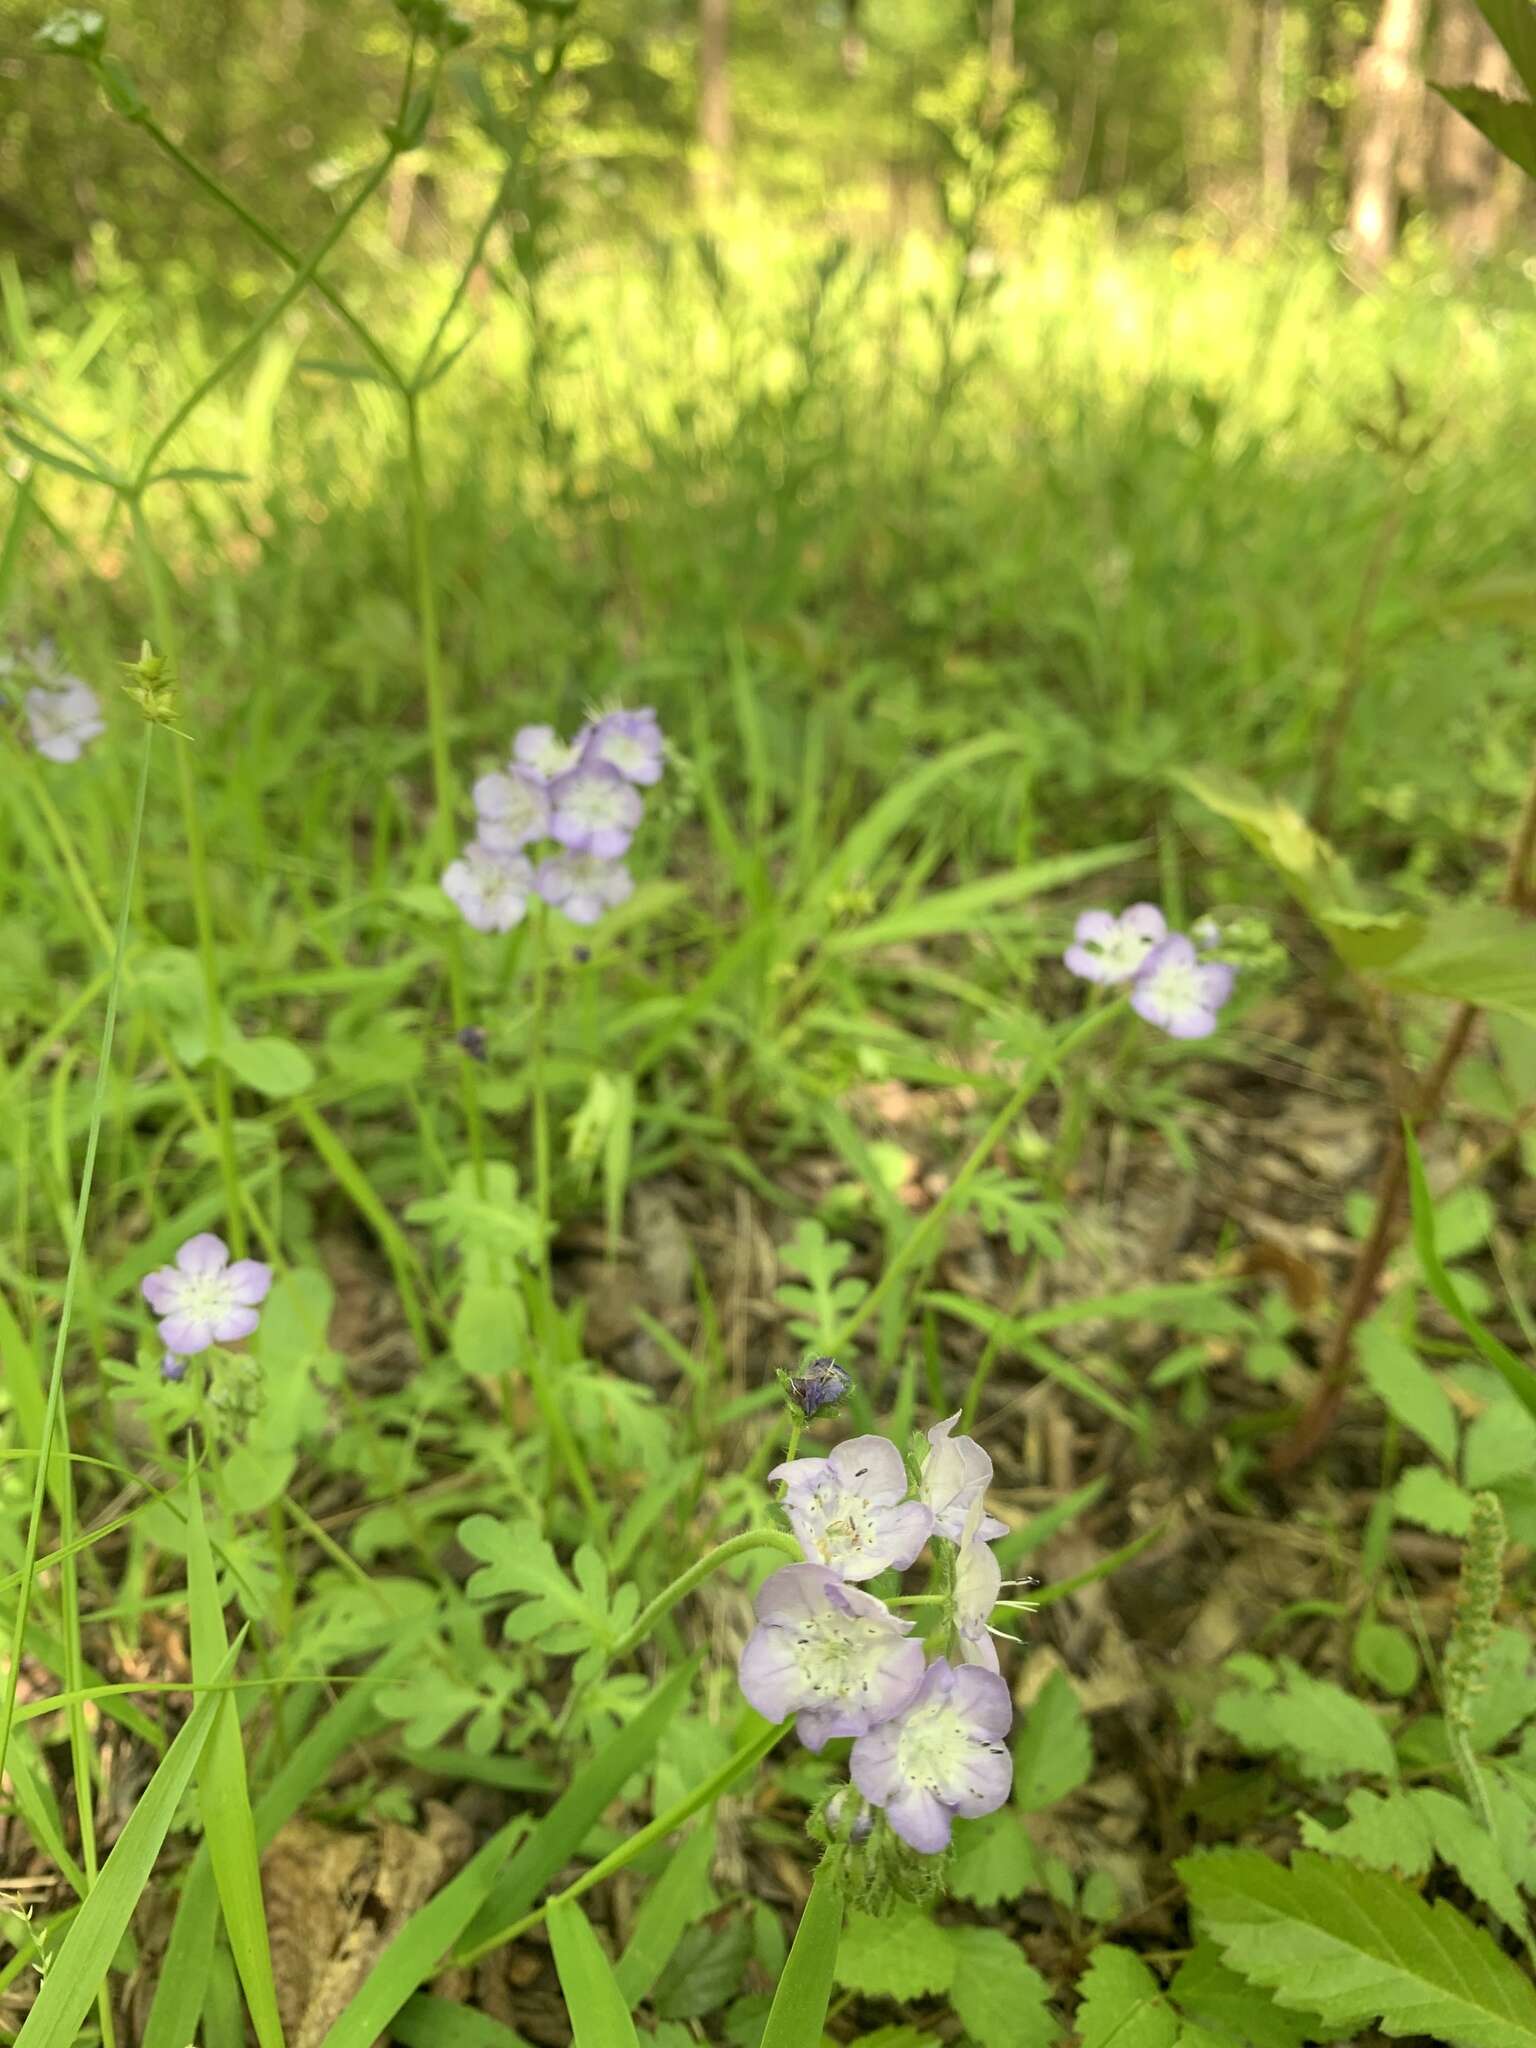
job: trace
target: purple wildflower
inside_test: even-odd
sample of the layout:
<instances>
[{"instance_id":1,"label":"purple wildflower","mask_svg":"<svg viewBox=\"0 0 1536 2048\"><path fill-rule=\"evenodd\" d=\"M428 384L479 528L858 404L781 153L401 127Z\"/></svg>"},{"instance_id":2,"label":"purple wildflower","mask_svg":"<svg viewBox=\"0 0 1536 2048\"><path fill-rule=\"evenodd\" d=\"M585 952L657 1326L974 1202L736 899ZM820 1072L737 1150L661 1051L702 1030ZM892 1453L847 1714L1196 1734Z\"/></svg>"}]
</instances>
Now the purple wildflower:
<instances>
[{"instance_id":1,"label":"purple wildflower","mask_svg":"<svg viewBox=\"0 0 1536 2048\"><path fill-rule=\"evenodd\" d=\"M616 710L598 717L582 730L585 746L582 764L598 764L611 768L632 784L651 786L661 779L664 763L664 741L654 709L645 707L631 711Z\"/></svg>"},{"instance_id":2,"label":"purple wildflower","mask_svg":"<svg viewBox=\"0 0 1536 2048\"><path fill-rule=\"evenodd\" d=\"M473 796L478 818L478 842L495 852L513 852L548 834L551 809L550 797L544 785L525 769L515 768L509 773L494 772L480 777L474 785Z\"/></svg>"},{"instance_id":3,"label":"purple wildflower","mask_svg":"<svg viewBox=\"0 0 1536 2048\"><path fill-rule=\"evenodd\" d=\"M827 1458L804 1458L780 1464L768 1477L785 1485L784 1505L792 1528L808 1559L853 1582L870 1578L887 1569L906 1569L916 1558L933 1529L934 1517L926 1505L907 1501L908 1479L902 1456L893 1443L878 1435L864 1435L839 1444Z\"/></svg>"},{"instance_id":4,"label":"purple wildflower","mask_svg":"<svg viewBox=\"0 0 1536 2048\"><path fill-rule=\"evenodd\" d=\"M806 1420L810 1420L822 1409L833 1405L844 1398L852 1386L851 1376L828 1355L812 1358L796 1374L780 1373L780 1381L792 1402Z\"/></svg>"},{"instance_id":5,"label":"purple wildflower","mask_svg":"<svg viewBox=\"0 0 1536 2048\"><path fill-rule=\"evenodd\" d=\"M536 891L545 902L558 909L573 922L582 925L596 924L606 910L625 902L633 894L634 882L626 866L620 861L603 859L591 853L568 853L549 857L540 862L535 882Z\"/></svg>"},{"instance_id":6,"label":"purple wildflower","mask_svg":"<svg viewBox=\"0 0 1536 2048\"><path fill-rule=\"evenodd\" d=\"M896 1835L922 1853L938 1853L949 1846L954 1817L974 1818L997 1810L1009 1796L1013 1765L1005 1739L1012 1721L1012 1702L1005 1682L994 1672L966 1665L957 1671L941 1658L930 1665L917 1692L903 1710L854 1742L850 1765L853 1782L866 1799L883 1808Z\"/></svg>"},{"instance_id":7,"label":"purple wildflower","mask_svg":"<svg viewBox=\"0 0 1536 2048\"><path fill-rule=\"evenodd\" d=\"M908 1705L923 1681L922 1642L909 1639L913 1624L894 1615L877 1599L843 1583L836 1573L814 1563L782 1567L763 1584L756 1601L757 1626L741 1654L738 1676L744 1696L759 1713L776 1722L796 1713L799 1738L815 1752L836 1736L861 1736Z\"/></svg>"},{"instance_id":8,"label":"purple wildflower","mask_svg":"<svg viewBox=\"0 0 1536 2048\"><path fill-rule=\"evenodd\" d=\"M178 1383L185 1379L189 1362L187 1358L168 1351L163 1358L161 1368L161 1376L164 1381L171 1383Z\"/></svg>"},{"instance_id":9,"label":"purple wildflower","mask_svg":"<svg viewBox=\"0 0 1536 2048\"><path fill-rule=\"evenodd\" d=\"M607 858L619 857L627 850L644 808L638 791L614 769L599 763L583 766L552 784L550 791L553 809L548 831L566 848Z\"/></svg>"},{"instance_id":10,"label":"purple wildflower","mask_svg":"<svg viewBox=\"0 0 1536 2048\"><path fill-rule=\"evenodd\" d=\"M495 850L479 839L468 843L461 857L453 861L441 876L441 887L472 927L483 932L506 932L523 920L533 883L531 862L520 853Z\"/></svg>"},{"instance_id":11,"label":"purple wildflower","mask_svg":"<svg viewBox=\"0 0 1536 2048\"><path fill-rule=\"evenodd\" d=\"M565 742L549 724L522 726L514 736L513 764L542 784L548 784L568 774L577 766L582 754L581 742Z\"/></svg>"},{"instance_id":12,"label":"purple wildflower","mask_svg":"<svg viewBox=\"0 0 1536 2048\"><path fill-rule=\"evenodd\" d=\"M251 1335L259 1324L258 1307L268 1293L273 1277L271 1266L245 1258L231 1264L228 1247L215 1233L201 1233L188 1240L177 1253L174 1264L149 1273L141 1283L142 1292L160 1321L157 1333L169 1352L180 1359L202 1352L214 1343L229 1343Z\"/></svg>"},{"instance_id":13,"label":"purple wildflower","mask_svg":"<svg viewBox=\"0 0 1536 2048\"><path fill-rule=\"evenodd\" d=\"M79 759L86 746L106 729L97 695L87 682L53 667L51 648L37 650L31 660L40 680L24 694L24 708L33 744L39 755L58 763L71 763Z\"/></svg>"},{"instance_id":14,"label":"purple wildflower","mask_svg":"<svg viewBox=\"0 0 1536 2048\"><path fill-rule=\"evenodd\" d=\"M1073 942L1063 955L1066 967L1077 977L1100 984L1117 984L1131 979L1155 946L1167 936L1167 925L1162 913L1154 904L1142 903L1132 905L1118 917L1103 909L1085 911L1077 920Z\"/></svg>"},{"instance_id":15,"label":"purple wildflower","mask_svg":"<svg viewBox=\"0 0 1536 2048\"><path fill-rule=\"evenodd\" d=\"M1216 1029L1219 1011L1231 994L1236 970L1224 961L1201 961L1191 938L1177 933L1167 937L1149 953L1136 974L1130 1000L1133 1008L1148 1022L1181 1040L1207 1037Z\"/></svg>"},{"instance_id":16,"label":"purple wildflower","mask_svg":"<svg viewBox=\"0 0 1536 2048\"><path fill-rule=\"evenodd\" d=\"M924 1461L920 1479L920 1497L933 1513L935 1532L958 1544L964 1540L970 1510L982 1499L994 1473L991 1459L978 1443L968 1436L952 1437L951 1432L960 1418L959 1410L927 1432L930 1449ZM983 1513L975 1530L982 1540L990 1542L1007 1533L1006 1524Z\"/></svg>"}]
</instances>

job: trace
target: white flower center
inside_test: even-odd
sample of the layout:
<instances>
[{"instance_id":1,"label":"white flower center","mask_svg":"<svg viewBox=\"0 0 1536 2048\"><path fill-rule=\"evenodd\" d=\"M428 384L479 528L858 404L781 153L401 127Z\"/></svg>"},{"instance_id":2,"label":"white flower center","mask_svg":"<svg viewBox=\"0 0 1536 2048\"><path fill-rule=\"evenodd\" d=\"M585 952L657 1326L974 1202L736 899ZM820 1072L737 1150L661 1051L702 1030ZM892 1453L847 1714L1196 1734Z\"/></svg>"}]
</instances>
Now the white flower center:
<instances>
[{"instance_id":1,"label":"white flower center","mask_svg":"<svg viewBox=\"0 0 1536 2048\"><path fill-rule=\"evenodd\" d=\"M574 743L564 742L552 734L528 747L521 757L534 772L550 780L569 771L575 764L578 757L578 748Z\"/></svg>"},{"instance_id":2,"label":"white flower center","mask_svg":"<svg viewBox=\"0 0 1536 2048\"><path fill-rule=\"evenodd\" d=\"M613 784L595 779L581 781L565 798L562 808L579 821L593 827L612 825L620 826L628 821L627 788L624 784Z\"/></svg>"},{"instance_id":3,"label":"white flower center","mask_svg":"<svg viewBox=\"0 0 1536 2048\"><path fill-rule=\"evenodd\" d=\"M951 1705L941 1700L916 1709L906 1720L899 1739L897 1769L911 1786L943 1796L942 1788L951 1785L969 1761L973 1747L964 1722Z\"/></svg>"},{"instance_id":4,"label":"white flower center","mask_svg":"<svg viewBox=\"0 0 1536 2048\"><path fill-rule=\"evenodd\" d=\"M821 1562L830 1566L852 1553L857 1554L874 1544L877 1534L868 1504L855 1497L839 1496L830 1506L819 1501L814 1504L810 1521L812 1544Z\"/></svg>"},{"instance_id":5,"label":"white flower center","mask_svg":"<svg viewBox=\"0 0 1536 2048\"><path fill-rule=\"evenodd\" d=\"M831 1613L804 1618L795 1625L797 1664L803 1683L817 1697L844 1700L855 1694L867 1694L883 1647L893 1638L875 1619Z\"/></svg>"},{"instance_id":6,"label":"white flower center","mask_svg":"<svg viewBox=\"0 0 1536 2048\"><path fill-rule=\"evenodd\" d=\"M213 1273L202 1273L182 1276L178 1299L178 1313L200 1321L217 1319L234 1306L227 1273L223 1270Z\"/></svg>"},{"instance_id":7,"label":"white flower center","mask_svg":"<svg viewBox=\"0 0 1536 2048\"><path fill-rule=\"evenodd\" d=\"M1206 1007L1200 987L1197 964L1183 961L1173 961L1154 972L1153 985L1157 999L1173 1013L1183 1015L1201 1010Z\"/></svg>"},{"instance_id":8,"label":"white flower center","mask_svg":"<svg viewBox=\"0 0 1536 2048\"><path fill-rule=\"evenodd\" d=\"M1088 942L1087 950L1117 973L1132 973L1140 964L1156 943L1152 938L1144 934L1118 927L1112 937Z\"/></svg>"},{"instance_id":9,"label":"white flower center","mask_svg":"<svg viewBox=\"0 0 1536 2048\"><path fill-rule=\"evenodd\" d=\"M639 736L617 733L605 736L602 747L603 758L622 773L631 773L650 764L654 757L654 749Z\"/></svg>"}]
</instances>

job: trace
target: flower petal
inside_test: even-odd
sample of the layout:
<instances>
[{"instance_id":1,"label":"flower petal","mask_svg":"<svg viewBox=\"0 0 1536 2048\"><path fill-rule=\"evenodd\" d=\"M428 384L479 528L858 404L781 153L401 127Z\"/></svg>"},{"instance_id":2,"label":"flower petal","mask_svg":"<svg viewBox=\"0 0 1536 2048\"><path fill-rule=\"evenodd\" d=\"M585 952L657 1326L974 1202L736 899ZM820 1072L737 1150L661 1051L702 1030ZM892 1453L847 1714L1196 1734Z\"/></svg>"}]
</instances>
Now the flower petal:
<instances>
[{"instance_id":1,"label":"flower petal","mask_svg":"<svg viewBox=\"0 0 1536 2048\"><path fill-rule=\"evenodd\" d=\"M879 1506L893 1505L905 1499L908 1489L907 1473L900 1451L886 1437L870 1434L849 1439L834 1448L826 1461L840 1487Z\"/></svg>"},{"instance_id":2,"label":"flower petal","mask_svg":"<svg viewBox=\"0 0 1536 2048\"><path fill-rule=\"evenodd\" d=\"M210 1319L203 1313L190 1314L174 1313L159 1324L158 1335L168 1351L183 1357L194 1355L207 1349L216 1339Z\"/></svg>"},{"instance_id":3,"label":"flower petal","mask_svg":"<svg viewBox=\"0 0 1536 2048\"><path fill-rule=\"evenodd\" d=\"M200 1233L185 1242L176 1255L175 1264L184 1274L209 1275L222 1271L229 1261L229 1249L220 1237L212 1233Z\"/></svg>"},{"instance_id":4,"label":"flower petal","mask_svg":"<svg viewBox=\"0 0 1536 2048\"><path fill-rule=\"evenodd\" d=\"M255 1306L264 1300L272 1284L274 1270L268 1265L257 1260L243 1259L232 1263L225 1276L230 1300L234 1303L246 1306Z\"/></svg>"},{"instance_id":5,"label":"flower petal","mask_svg":"<svg viewBox=\"0 0 1536 2048\"><path fill-rule=\"evenodd\" d=\"M221 1343L234 1342L249 1336L257 1329L260 1317L253 1307L231 1304L221 1308L214 1316L212 1323L214 1338Z\"/></svg>"},{"instance_id":6,"label":"flower petal","mask_svg":"<svg viewBox=\"0 0 1536 2048\"><path fill-rule=\"evenodd\" d=\"M140 1284L142 1293L156 1314L170 1314L180 1301L186 1277L174 1267L162 1267L144 1276Z\"/></svg>"}]
</instances>

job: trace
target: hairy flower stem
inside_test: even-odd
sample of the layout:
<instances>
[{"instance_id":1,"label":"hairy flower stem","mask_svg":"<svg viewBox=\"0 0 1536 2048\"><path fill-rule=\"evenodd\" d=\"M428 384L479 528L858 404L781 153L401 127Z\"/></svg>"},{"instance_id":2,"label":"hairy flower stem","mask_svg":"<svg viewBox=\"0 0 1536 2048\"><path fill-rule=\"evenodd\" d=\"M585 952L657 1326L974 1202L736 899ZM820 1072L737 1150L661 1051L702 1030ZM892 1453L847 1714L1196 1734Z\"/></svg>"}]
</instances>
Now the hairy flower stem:
<instances>
[{"instance_id":1,"label":"hairy flower stem","mask_svg":"<svg viewBox=\"0 0 1536 2048\"><path fill-rule=\"evenodd\" d=\"M83 1676L75 1558L73 1483L66 1430L62 1453L55 1466L54 1447L62 1429L64 1362L84 1249L85 1230L108 1085L134 881L142 835L153 752L154 726L146 723L132 830L122 893L91 1114L35 1471L0 1718L0 1777L8 1755L37 1566L43 1505L51 1487L58 1495L63 1556L64 1658L66 1690L76 1697L67 1712L85 1874L88 1887L96 1882L96 1858L89 1741L81 1692ZM99 2007L104 2048L112 2048L114 2033L105 1986Z\"/></svg>"},{"instance_id":2,"label":"hairy flower stem","mask_svg":"<svg viewBox=\"0 0 1536 2048\"><path fill-rule=\"evenodd\" d=\"M950 1212L957 1207L1018 1116L1048 1075L1061 1067L1123 1012L1123 1003L1118 1002L1087 1012L1056 1047L1028 1062L1022 1077L970 1152L946 1190L902 1242L878 1281L835 1333L825 1349L834 1356L842 1352L884 1304L913 1267L927 1255Z\"/></svg>"},{"instance_id":3,"label":"hairy flower stem","mask_svg":"<svg viewBox=\"0 0 1536 2048\"><path fill-rule=\"evenodd\" d=\"M224 1023L202 816L187 742L176 745L177 781L204 992L207 1053L210 1064L219 1162L225 1201L226 1222L234 1257L246 1256L246 1230L234 1141L232 1092L229 1072L222 1059ZM167 588L165 567L155 547L140 497L136 493L128 501L136 554L147 593L160 653L169 659L173 675L179 672L177 623Z\"/></svg>"},{"instance_id":4,"label":"hairy flower stem","mask_svg":"<svg viewBox=\"0 0 1536 2048\"><path fill-rule=\"evenodd\" d=\"M1273 1448L1269 1461L1272 1472L1282 1477L1311 1460L1327 1439L1342 1408L1353 1373L1355 1333L1375 1304L1381 1276L1401 1233L1401 1213L1409 1179L1403 1117L1395 1116L1377 1183L1371 1229L1359 1252L1314 1392L1292 1431ZM1459 1003L1444 1040L1405 1117L1417 1136L1437 1120L1449 1084L1481 1014L1478 1003ZM1533 759L1532 776L1509 855L1501 901L1509 908L1534 909L1532 865L1536 857L1536 763Z\"/></svg>"},{"instance_id":5,"label":"hairy flower stem","mask_svg":"<svg viewBox=\"0 0 1536 2048\"><path fill-rule=\"evenodd\" d=\"M446 866L453 856L455 787L447 734L446 692L441 660L436 587L418 397L408 390L403 397L407 438L410 530L415 577L419 648L427 712L434 797L433 845L440 866ZM466 1056L458 1061L459 1080L477 1192L483 1197L486 1183L485 1139L475 1062ZM456 921L445 934L451 1015L455 1032L461 1032L469 1021L462 935Z\"/></svg>"},{"instance_id":6,"label":"hairy flower stem","mask_svg":"<svg viewBox=\"0 0 1536 2048\"><path fill-rule=\"evenodd\" d=\"M632 1653L675 1606L715 1571L736 1557L756 1549L775 1548L798 1563L802 1557L801 1548L794 1538L782 1531L763 1529L744 1532L714 1547L676 1578L642 1611L630 1629L607 1654L610 1664Z\"/></svg>"}]
</instances>

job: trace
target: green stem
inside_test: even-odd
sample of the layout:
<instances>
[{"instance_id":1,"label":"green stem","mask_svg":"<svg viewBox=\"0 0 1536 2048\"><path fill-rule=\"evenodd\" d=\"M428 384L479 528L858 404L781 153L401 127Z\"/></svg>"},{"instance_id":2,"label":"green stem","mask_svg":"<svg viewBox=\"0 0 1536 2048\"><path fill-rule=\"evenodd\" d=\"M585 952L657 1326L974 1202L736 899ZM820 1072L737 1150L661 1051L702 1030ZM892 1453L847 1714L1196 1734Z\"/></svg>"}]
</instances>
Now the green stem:
<instances>
[{"instance_id":1,"label":"green stem","mask_svg":"<svg viewBox=\"0 0 1536 2048\"><path fill-rule=\"evenodd\" d=\"M208 1055L211 1069L220 1166L231 1246L236 1259L245 1256L245 1220L234 1141L232 1092L229 1071L222 1059L224 1025L203 823L188 743L182 742L176 746L177 782L204 990ZM155 547L138 494L128 500L136 554L150 603L159 653L169 660L173 676L179 674L177 623L166 585L166 569Z\"/></svg>"},{"instance_id":2,"label":"green stem","mask_svg":"<svg viewBox=\"0 0 1536 2048\"><path fill-rule=\"evenodd\" d=\"M108 1085L131 898L142 835L155 731L151 724L146 730L121 907L116 931L113 961L86 1150L77 1201L69 1259L40 1438L38 1466L30 1508L3 1700L0 1704L0 1776L4 1770L15 1715L25 1636L35 1578L42 1513L55 1439L59 1431L63 1407L64 1360L84 1250L85 1227Z\"/></svg>"},{"instance_id":3,"label":"green stem","mask_svg":"<svg viewBox=\"0 0 1536 2048\"><path fill-rule=\"evenodd\" d=\"M156 462L208 396L252 352L262 337L305 290L323 259L347 232L352 222L382 182L399 152L392 143L367 175L351 201L336 218L331 228L295 273L288 286L236 344L189 393L151 443L137 469L132 487L135 497L151 481Z\"/></svg>"},{"instance_id":4,"label":"green stem","mask_svg":"<svg viewBox=\"0 0 1536 2048\"><path fill-rule=\"evenodd\" d=\"M467 1966L540 1924L555 1905L573 1901L633 1861L656 1842L665 1839L695 1813L715 1802L737 1781L765 1757L784 1734L788 1724L778 1724L756 1731L725 1763L666 1812L656 1818L560 1892L551 1895L542 1905L497 1933L455 1956L455 1960Z\"/></svg>"},{"instance_id":5,"label":"green stem","mask_svg":"<svg viewBox=\"0 0 1536 2048\"><path fill-rule=\"evenodd\" d=\"M238 219L255 239L295 272L303 269L303 260L296 251L246 207L229 189L179 146L146 111L135 122L202 191ZM370 331L325 279L310 275L315 291L339 316L387 380L394 388L404 389L404 381L396 365Z\"/></svg>"},{"instance_id":6,"label":"green stem","mask_svg":"<svg viewBox=\"0 0 1536 2048\"><path fill-rule=\"evenodd\" d=\"M714 1547L681 1574L643 1609L630 1629L608 1653L608 1663L618 1662L646 1639L663 1618L706 1578L733 1558L761 1548L776 1548L798 1562L802 1556L801 1548L788 1533L772 1530L755 1530L742 1533Z\"/></svg>"},{"instance_id":7,"label":"green stem","mask_svg":"<svg viewBox=\"0 0 1536 2048\"><path fill-rule=\"evenodd\" d=\"M1122 1006L1118 1003L1086 1013L1053 1051L1030 1062L1017 1085L970 1152L953 1181L899 1247L878 1281L835 1333L825 1349L834 1355L842 1352L882 1306L908 1271L924 1256L948 1216L966 1194L998 1144L1046 1076L1098 1035L1110 1020L1119 1015Z\"/></svg>"}]
</instances>

